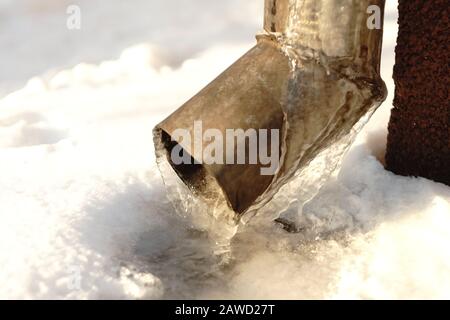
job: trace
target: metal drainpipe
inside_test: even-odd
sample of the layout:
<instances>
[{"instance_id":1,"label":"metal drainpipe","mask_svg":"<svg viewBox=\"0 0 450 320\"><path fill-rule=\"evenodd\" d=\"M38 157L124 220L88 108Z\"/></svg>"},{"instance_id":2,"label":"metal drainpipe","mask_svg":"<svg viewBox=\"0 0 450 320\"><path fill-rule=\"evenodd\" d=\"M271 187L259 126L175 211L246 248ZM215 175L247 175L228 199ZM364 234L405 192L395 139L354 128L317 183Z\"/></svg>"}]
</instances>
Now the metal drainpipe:
<instances>
[{"instance_id":1,"label":"metal drainpipe","mask_svg":"<svg viewBox=\"0 0 450 320\"><path fill-rule=\"evenodd\" d=\"M159 163L168 162L197 199L201 200L213 208L226 208L234 221L238 221L246 212L253 211L267 203L292 177L322 152L353 132L362 117L373 112L386 99L386 88L380 76L380 66L382 43L382 29L368 29L368 6L377 5L383 18L385 0L265 0L264 32L257 36L257 44L228 69L154 129L154 140ZM185 128L195 137L194 121L202 121L203 130L210 128L218 129L225 138L227 129L278 129L281 134L279 168L274 175L261 175L262 164L174 164L171 159L171 151L178 144L194 158L201 162L195 152L194 141L173 141L172 136L175 130ZM204 148L210 142L202 141Z\"/></svg>"}]
</instances>

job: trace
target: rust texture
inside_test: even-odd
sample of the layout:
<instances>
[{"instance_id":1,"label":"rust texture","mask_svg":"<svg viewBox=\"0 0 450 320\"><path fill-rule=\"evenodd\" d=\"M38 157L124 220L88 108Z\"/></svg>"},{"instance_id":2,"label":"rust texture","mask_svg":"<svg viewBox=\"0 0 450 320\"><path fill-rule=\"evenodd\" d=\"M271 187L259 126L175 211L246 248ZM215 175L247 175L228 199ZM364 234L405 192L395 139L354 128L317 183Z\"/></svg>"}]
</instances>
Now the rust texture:
<instances>
[{"instance_id":1,"label":"rust texture","mask_svg":"<svg viewBox=\"0 0 450 320\"><path fill-rule=\"evenodd\" d=\"M396 64L394 70L394 78L396 86L394 105L389 126L389 133L386 160L387 168L397 174L409 176L420 176L450 185L450 107L448 93L450 74L449 66L450 60L450 31L449 27L450 5L449 0L435 0L431 1L417 0L399 0L399 33L396 51Z\"/></svg>"}]
</instances>

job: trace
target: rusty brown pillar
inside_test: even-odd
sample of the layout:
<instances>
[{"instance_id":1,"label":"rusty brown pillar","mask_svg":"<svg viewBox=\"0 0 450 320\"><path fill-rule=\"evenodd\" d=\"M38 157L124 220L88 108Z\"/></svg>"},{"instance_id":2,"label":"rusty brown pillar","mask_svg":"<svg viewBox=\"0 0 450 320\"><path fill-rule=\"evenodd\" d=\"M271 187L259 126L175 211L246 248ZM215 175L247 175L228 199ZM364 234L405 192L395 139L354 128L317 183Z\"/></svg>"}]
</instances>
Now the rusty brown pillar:
<instances>
[{"instance_id":1,"label":"rusty brown pillar","mask_svg":"<svg viewBox=\"0 0 450 320\"><path fill-rule=\"evenodd\" d=\"M399 0L399 33L396 51L396 64L394 70L394 78L396 86L394 105L390 122L386 160L387 168L395 173L410 176L420 176L450 185L450 107L448 94L450 74L449 66L450 60L450 29L449 25L450 5L449 0Z\"/></svg>"}]
</instances>

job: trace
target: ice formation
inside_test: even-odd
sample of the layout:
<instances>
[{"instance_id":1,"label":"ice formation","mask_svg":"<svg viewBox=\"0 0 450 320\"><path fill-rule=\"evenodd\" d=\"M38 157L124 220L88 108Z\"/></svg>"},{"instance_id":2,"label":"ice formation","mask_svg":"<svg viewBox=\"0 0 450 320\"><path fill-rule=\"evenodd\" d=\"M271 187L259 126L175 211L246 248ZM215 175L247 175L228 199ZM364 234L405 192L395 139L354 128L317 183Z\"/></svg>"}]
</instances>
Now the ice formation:
<instances>
[{"instance_id":1,"label":"ice formation","mask_svg":"<svg viewBox=\"0 0 450 320\"><path fill-rule=\"evenodd\" d=\"M192 212L194 220L206 220L210 217L198 217L205 213L213 218L214 231L225 230L226 236L233 233L236 224L259 220L274 221L293 199L304 203L312 198L330 175L337 167L343 155L357 134L386 96L386 89L380 74L384 1L366 1L266 0L264 32L258 35L258 44L216 79L155 128L155 143L158 160L163 176L170 174L170 164L181 179L165 178L171 196L183 212ZM207 127L222 132L232 129L256 130L271 130L276 129L280 131L280 164L275 174L269 176L260 174L261 164L203 163L196 151L196 142L192 139L176 139L173 134L182 127L195 135L195 124L200 120ZM172 150L179 145L200 164L174 164ZM380 28L368 28L369 16L367 10L370 5L377 5L380 9ZM245 138L232 147L238 149L240 144L250 144ZM187 188L180 186L180 179L186 184Z\"/></svg>"}]
</instances>

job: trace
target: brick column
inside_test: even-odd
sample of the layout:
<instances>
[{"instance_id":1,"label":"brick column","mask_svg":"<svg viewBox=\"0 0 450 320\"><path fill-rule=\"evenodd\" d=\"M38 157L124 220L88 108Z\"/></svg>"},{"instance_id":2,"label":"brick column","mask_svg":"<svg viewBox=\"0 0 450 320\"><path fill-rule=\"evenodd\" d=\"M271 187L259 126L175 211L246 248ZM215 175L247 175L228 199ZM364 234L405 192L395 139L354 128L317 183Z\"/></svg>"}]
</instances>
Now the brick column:
<instances>
[{"instance_id":1,"label":"brick column","mask_svg":"<svg viewBox=\"0 0 450 320\"><path fill-rule=\"evenodd\" d=\"M386 160L387 168L397 174L412 176L421 176L450 185L450 107L448 94L450 74L450 28L449 24L450 8L450 0L399 0L399 33L396 51L396 64L394 70L394 78L396 86L394 104L390 122Z\"/></svg>"}]
</instances>

